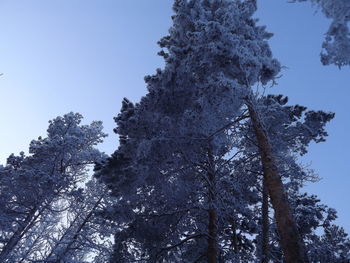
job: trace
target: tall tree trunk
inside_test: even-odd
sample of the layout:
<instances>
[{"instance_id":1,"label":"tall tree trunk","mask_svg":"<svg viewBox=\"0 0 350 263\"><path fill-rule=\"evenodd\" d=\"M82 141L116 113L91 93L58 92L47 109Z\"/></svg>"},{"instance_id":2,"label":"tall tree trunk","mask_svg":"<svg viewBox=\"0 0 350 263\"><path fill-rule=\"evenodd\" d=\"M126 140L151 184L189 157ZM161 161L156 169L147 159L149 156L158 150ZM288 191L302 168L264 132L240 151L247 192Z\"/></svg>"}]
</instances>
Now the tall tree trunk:
<instances>
[{"instance_id":1,"label":"tall tree trunk","mask_svg":"<svg viewBox=\"0 0 350 263\"><path fill-rule=\"evenodd\" d=\"M269 140L267 132L256 111L251 100L248 100L246 104L248 108L250 116L253 126L259 149L264 173L264 177L274 211L278 231L286 263L307 263L309 262L305 253L303 243L295 222L290 205L288 201L282 180L279 174L273 154L272 147Z\"/></svg>"},{"instance_id":2,"label":"tall tree trunk","mask_svg":"<svg viewBox=\"0 0 350 263\"><path fill-rule=\"evenodd\" d=\"M209 207L208 214L209 218L208 229L208 252L207 250L208 257L207 262L210 263L216 263L217 261L218 252L217 243L217 212L215 208L215 194L216 196L215 190L216 180L214 163L214 159L212 154L210 150L208 153L209 167L208 175L209 183L208 187L209 203Z\"/></svg>"},{"instance_id":3,"label":"tall tree trunk","mask_svg":"<svg viewBox=\"0 0 350 263\"><path fill-rule=\"evenodd\" d=\"M262 198L262 254L261 263L268 263L269 261L269 203L268 190L266 186L265 180L263 177L263 184L262 182L263 187Z\"/></svg>"}]
</instances>

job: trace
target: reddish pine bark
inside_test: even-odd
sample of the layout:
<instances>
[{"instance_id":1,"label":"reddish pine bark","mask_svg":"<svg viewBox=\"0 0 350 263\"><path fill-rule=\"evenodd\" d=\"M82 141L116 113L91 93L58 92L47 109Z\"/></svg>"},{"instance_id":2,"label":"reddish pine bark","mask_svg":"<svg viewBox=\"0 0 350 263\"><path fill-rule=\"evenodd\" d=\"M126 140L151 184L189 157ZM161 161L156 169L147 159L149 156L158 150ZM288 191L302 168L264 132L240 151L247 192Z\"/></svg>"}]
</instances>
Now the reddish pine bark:
<instances>
[{"instance_id":1,"label":"reddish pine bark","mask_svg":"<svg viewBox=\"0 0 350 263\"><path fill-rule=\"evenodd\" d=\"M286 263L307 263L309 262L305 253L303 243L295 222L290 205L288 201L286 192L285 192L283 183L279 174L273 154L272 148L266 131L251 101L247 101L247 105L255 134L257 140L264 173L264 177L273 208L275 212L275 218L283 252Z\"/></svg>"},{"instance_id":2,"label":"reddish pine bark","mask_svg":"<svg viewBox=\"0 0 350 263\"><path fill-rule=\"evenodd\" d=\"M265 180L263 178L263 183L262 204L262 254L261 263L268 263L269 261L269 219L268 215L269 211L269 203L268 190L266 186Z\"/></svg>"}]
</instances>

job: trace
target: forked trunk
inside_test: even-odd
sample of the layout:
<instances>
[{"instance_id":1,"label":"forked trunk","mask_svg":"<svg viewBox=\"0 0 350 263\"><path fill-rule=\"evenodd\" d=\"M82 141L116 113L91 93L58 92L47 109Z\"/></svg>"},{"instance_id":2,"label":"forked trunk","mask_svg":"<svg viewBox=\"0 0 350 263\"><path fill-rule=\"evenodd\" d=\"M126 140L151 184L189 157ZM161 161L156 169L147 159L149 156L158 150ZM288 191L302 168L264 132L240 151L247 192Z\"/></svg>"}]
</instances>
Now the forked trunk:
<instances>
[{"instance_id":1,"label":"forked trunk","mask_svg":"<svg viewBox=\"0 0 350 263\"><path fill-rule=\"evenodd\" d=\"M252 101L248 101L247 105L255 134L257 140L264 173L264 177L274 211L278 231L286 263L309 263L305 253L303 243L295 222L290 205L287 198L283 183L278 171L273 154L272 148L265 128L253 106Z\"/></svg>"}]
</instances>

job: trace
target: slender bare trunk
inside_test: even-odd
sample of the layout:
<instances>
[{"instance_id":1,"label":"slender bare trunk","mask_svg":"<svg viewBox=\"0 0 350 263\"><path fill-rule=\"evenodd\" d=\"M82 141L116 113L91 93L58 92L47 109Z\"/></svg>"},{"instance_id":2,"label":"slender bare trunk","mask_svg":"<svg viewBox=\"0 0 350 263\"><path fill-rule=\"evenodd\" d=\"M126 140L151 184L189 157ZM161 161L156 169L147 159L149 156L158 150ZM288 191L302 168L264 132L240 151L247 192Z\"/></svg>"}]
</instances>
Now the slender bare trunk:
<instances>
[{"instance_id":1,"label":"slender bare trunk","mask_svg":"<svg viewBox=\"0 0 350 263\"><path fill-rule=\"evenodd\" d=\"M269 219L268 215L269 211L269 203L268 190L266 186L265 179L263 179L263 183L262 202L262 254L261 263L268 263L269 261Z\"/></svg>"},{"instance_id":2,"label":"slender bare trunk","mask_svg":"<svg viewBox=\"0 0 350 263\"><path fill-rule=\"evenodd\" d=\"M55 253L58 246L62 244L62 242L66 236L70 233L70 231L73 227L75 223L79 218L79 215L77 215L74 219L72 223L70 223L69 227L68 227L60 238L60 239L56 241L55 245L52 247L50 252L46 257L44 261L45 262L53 262L56 260L51 258L53 258L53 254Z\"/></svg>"},{"instance_id":3,"label":"slender bare trunk","mask_svg":"<svg viewBox=\"0 0 350 263\"><path fill-rule=\"evenodd\" d=\"M273 154L272 148L266 131L263 124L260 119L258 114L254 108L252 101L248 101L247 105L258 144L261 159L264 172L264 177L274 211L275 211L275 218L286 263L309 263L305 253L303 243L293 216L287 197L282 180L279 174Z\"/></svg>"},{"instance_id":4,"label":"slender bare trunk","mask_svg":"<svg viewBox=\"0 0 350 263\"><path fill-rule=\"evenodd\" d=\"M29 227L34 217L36 210L32 209L24 220L18 227L4 247L2 249L0 255L0 262L6 262L7 259L9 255L21 239L25 233L29 230Z\"/></svg>"},{"instance_id":5,"label":"slender bare trunk","mask_svg":"<svg viewBox=\"0 0 350 263\"><path fill-rule=\"evenodd\" d=\"M39 209L40 206L33 207L25 219L19 226L10 239L2 249L0 255L0 262L6 262L7 258L23 237L23 236L27 234L29 230L33 228L38 222L37 220L43 213L47 208L48 204L45 206L43 206ZM51 200L52 201L53 197Z\"/></svg>"},{"instance_id":6,"label":"slender bare trunk","mask_svg":"<svg viewBox=\"0 0 350 263\"><path fill-rule=\"evenodd\" d=\"M33 248L37 243L38 241L41 237L41 235L38 235L35 239L27 249L27 250L23 256L20 257L22 257L20 261L18 262L21 263L28 259L28 257L30 254Z\"/></svg>"},{"instance_id":7,"label":"slender bare trunk","mask_svg":"<svg viewBox=\"0 0 350 263\"><path fill-rule=\"evenodd\" d=\"M208 154L209 164L209 170L208 175L209 183L208 187L209 193L209 207L208 214L209 218L208 229L208 249L207 254L208 252L208 257L207 262L210 263L216 263L217 261L218 252L217 243L217 212L215 208L215 189L216 179L215 174L214 159L212 154L210 150Z\"/></svg>"},{"instance_id":8,"label":"slender bare trunk","mask_svg":"<svg viewBox=\"0 0 350 263\"><path fill-rule=\"evenodd\" d=\"M75 231L73 236L66 246L64 250L61 251L57 258L57 261L55 262L61 262L69 251L70 251L72 246L76 241L78 238L80 233L88 222L90 222L90 220L94 213L96 209L100 204L104 197L104 195L102 195L96 202L88 214L85 216L84 220L83 220Z\"/></svg>"}]
</instances>

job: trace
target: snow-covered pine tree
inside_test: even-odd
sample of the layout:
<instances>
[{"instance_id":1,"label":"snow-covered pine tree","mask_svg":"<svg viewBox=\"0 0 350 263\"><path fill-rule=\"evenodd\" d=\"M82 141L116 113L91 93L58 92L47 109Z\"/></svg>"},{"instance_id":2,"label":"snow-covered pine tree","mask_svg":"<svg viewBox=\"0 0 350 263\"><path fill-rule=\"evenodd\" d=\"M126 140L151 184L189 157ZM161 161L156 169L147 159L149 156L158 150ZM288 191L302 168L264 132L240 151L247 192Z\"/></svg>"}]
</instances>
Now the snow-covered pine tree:
<instances>
[{"instance_id":1,"label":"snow-covered pine tree","mask_svg":"<svg viewBox=\"0 0 350 263\"><path fill-rule=\"evenodd\" d=\"M208 190L208 205L213 204L212 188L217 182L216 172L214 160L226 154L225 150L230 149L230 137L222 131L242 116L241 106L247 102L252 120L258 125L257 132L259 142L263 142L269 151L264 161L275 161L271 158L272 150L267 139L267 134L263 133L263 123L258 119L254 104L251 87L258 81L265 83L274 78L279 70L279 63L271 57L271 52L266 41L270 36L263 27L258 27L251 17L256 8L254 1L204 1L175 1L174 8L175 13L173 17L174 23L169 35L160 41L160 46L165 49L159 53L165 58L166 65L164 70L158 70L157 74L147 78L149 93L135 106L126 101L119 119L117 132L121 135L121 146L98 174L111 187L112 191L121 191L119 185L129 181L129 186L134 185L136 189L146 181L154 181L176 167L180 170L184 165L184 160L197 167L205 160L208 166L203 169L207 172ZM302 246L282 184L276 169L272 169L273 173L267 185L278 217L279 229L286 256L288 262L305 262ZM215 248L217 241L210 240L216 237L217 213L212 205L212 209L208 209L208 245L207 254L208 262L215 262L218 253ZM281 211L287 212L288 224L279 224L286 221ZM279 192L275 195L276 181ZM271 170L270 164L264 166ZM292 239L289 233L294 233ZM161 163L167 164L162 168Z\"/></svg>"},{"instance_id":2,"label":"snow-covered pine tree","mask_svg":"<svg viewBox=\"0 0 350 263\"><path fill-rule=\"evenodd\" d=\"M255 1L247 1L242 3L238 1L200 1L195 3L191 1L177 1L175 10L180 18L178 23L174 22L173 30L169 36L159 43L169 51L169 53L163 52L168 64L173 64L174 55L188 66L193 65L189 71L195 76L193 83L200 83L202 88L209 84L216 89L219 85L209 78L218 74L224 74L225 79L231 81L231 90L235 91L240 90L240 100L237 105L241 105L245 93L247 99L246 103L259 145L260 153L263 164L266 184L274 207L276 219L287 262L307 262L300 237L298 233L282 182L278 173L268 136L265 131L263 122L259 119L259 114L254 106L255 102L251 88L258 80L264 84L275 76L279 69L279 64L271 56L271 52L265 40L269 35L261 28L255 26L254 21L251 17L256 8ZM189 23L190 10L197 8L206 10L205 15L197 17L195 23ZM234 19L234 16L230 16L234 10L239 12L240 20ZM224 102L222 95L220 105L231 105ZM203 24L204 18L207 18L209 22ZM214 112L212 108L210 114L215 117ZM185 53L177 52L185 49ZM201 67L203 59L206 63ZM228 6L234 7L232 11ZM197 34L191 34L194 30ZM195 44L199 44L198 50ZM205 72L208 76L203 75Z\"/></svg>"},{"instance_id":3,"label":"snow-covered pine tree","mask_svg":"<svg viewBox=\"0 0 350 263\"><path fill-rule=\"evenodd\" d=\"M325 35L326 35L325 40L322 45L321 62L325 65L333 64L339 67L346 66L350 66L350 33L349 29L350 15L350 2L347 0L295 0L292 2L300 2L309 1L317 6L327 18L332 19L331 25Z\"/></svg>"},{"instance_id":4,"label":"snow-covered pine tree","mask_svg":"<svg viewBox=\"0 0 350 263\"><path fill-rule=\"evenodd\" d=\"M291 194L291 197L293 209L296 216L296 221L300 232L306 245L306 248L310 262L317 262L324 263L328 262L341 263L347 263L350 255L350 240L347 234L341 227L334 225L334 221L337 217L336 211L328 206L321 204L319 199L314 195L309 195L305 193L295 192ZM270 256L273 262L280 263L284 262L275 223L273 221L270 227L270 242L269 246Z\"/></svg>"},{"instance_id":5,"label":"snow-covered pine tree","mask_svg":"<svg viewBox=\"0 0 350 263\"><path fill-rule=\"evenodd\" d=\"M325 130L325 124L334 117L334 113L328 113L320 111L306 111L306 107L298 105L292 106L286 106L288 99L281 95L269 95L266 97L261 97L255 105L261 113L262 122L267 123L266 128L267 133L274 138L271 142L274 157L278 163L278 171L288 191L289 199L293 203L296 196L306 181L314 180L314 178L297 163L298 156L307 153L307 147L313 140L315 143L324 141L327 134ZM236 133L240 141L238 145L240 154L239 158L234 161L235 173L244 174L244 173L253 178L260 177L260 182L255 180L250 180L251 186L257 188L263 197L260 199L262 204L261 213L263 217L261 221L261 235L259 239L258 254L262 258L262 262L268 262L268 256L269 252L268 245L269 222L268 215L268 195L264 188L265 179L264 172L259 155L259 149L257 140L255 136L251 120L236 127L232 127L232 133Z\"/></svg>"},{"instance_id":6,"label":"snow-covered pine tree","mask_svg":"<svg viewBox=\"0 0 350 263\"><path fill-rule=\"evenodd\" d=\"M45 254L45 249L49 242L50 233L59 221L60 211L67 209L60 205L64 200L69 201L77 190L77 184L87 178L88 166L101 160L105 155L94 147L106 136L102 131L102 122L93 122L89 125L81 125L82 115L70 113L62 117L58 117L51 121L45 138L40 137L31 142L28 156L21 155L17 156L12 155L7 159L7 164L0 172L1 189L0 198L5 205L0 207L1 222L1 243L0 262L19 262L25 260L36 260ZM36 250L37 244L44 244L40 251ZM47 227L44 231L43 226Z\"/></svg>"},{"instance_id":7,"label":"snow-covered pine tree","mask_svg":"<svg viewBox=\"0 0 350 263\"><path fill-rule=\"evenodd\" d=\"M320 237L315 237L313 238L309 248L310 250L310 256L315 262L326 263L330 262L339 263L348 263L350 260L350 239L348 235L343 228L333 224L329 224L324 227L324 234Z\"/></svg>"}]
</instances>

